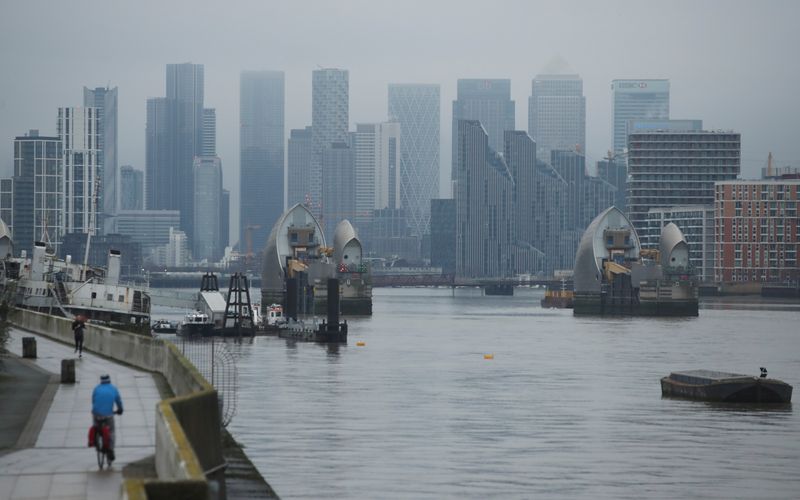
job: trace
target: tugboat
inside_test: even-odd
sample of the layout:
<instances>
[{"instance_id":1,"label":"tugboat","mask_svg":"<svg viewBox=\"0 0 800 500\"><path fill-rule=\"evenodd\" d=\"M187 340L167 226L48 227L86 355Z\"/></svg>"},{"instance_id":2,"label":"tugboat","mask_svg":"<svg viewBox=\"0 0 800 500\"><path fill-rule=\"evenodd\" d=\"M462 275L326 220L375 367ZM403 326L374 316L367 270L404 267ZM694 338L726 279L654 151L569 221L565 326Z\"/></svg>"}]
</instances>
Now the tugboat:
<instances>
[{"instance_id":1,"label":"tugboat","mask_svg":"<svg viewBox=\"0 0 800 500\"><path fill-rule=\"evenodd\" d=\"M169 320L162 319L155 322L151 327L152 332L156 334L168 334L177 332L177 325Z\"/></svg>"},{"instance_id":2,"label":"tugboat","mask_svg":"<svg viewBox=\"0 0 800 500\"><path fill-rule=\"evenodd\" d=\"M177 331L177 335L186 337L195 336L210 336L214 335L215 329L215 325L208 315L202 312L196 310L186 314L184 320L180 325Z\"/></svg>"},{"instance_id":3,"label":"tugboat","mask_svg":"<svg viewBox=\"0 0 800 500\"><path fill-rule=\"evenodd\" d=\"M791 403L792 386L780 380L767 378L767 370L762 367L760 377L706 370L693 370L677 372L673 372L668 376L661 379L662 395L666 396L679 397L709 401L731 403Z\"/></svg>"}]
</instances>

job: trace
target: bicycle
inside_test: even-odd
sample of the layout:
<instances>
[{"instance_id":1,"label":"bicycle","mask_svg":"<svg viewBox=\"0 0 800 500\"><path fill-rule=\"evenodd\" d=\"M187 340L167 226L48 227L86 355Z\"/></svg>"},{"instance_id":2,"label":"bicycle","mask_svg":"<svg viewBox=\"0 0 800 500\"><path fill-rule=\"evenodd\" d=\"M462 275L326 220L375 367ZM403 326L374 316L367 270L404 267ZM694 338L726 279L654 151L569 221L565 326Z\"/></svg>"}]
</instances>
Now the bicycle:
<instances>
[{"instance_id":1,"label":"bicycle","mask_svg":"<svg viewBox=\"0 0 800 500\"><path fill-rule=\"evenodd\" d=\"M102 470L105 464L107 469L110 468L114 458L114 450L109 445L111 444L105 442L106 428L109 440L113 442L111 435L111 429L109 424L113 416L107 417L96 417L94 425L95 429L94 434L94 443L97 455L98 470ZM114 413L121 416L121 412L117 411Z\"/></svg>"}]
</instances>

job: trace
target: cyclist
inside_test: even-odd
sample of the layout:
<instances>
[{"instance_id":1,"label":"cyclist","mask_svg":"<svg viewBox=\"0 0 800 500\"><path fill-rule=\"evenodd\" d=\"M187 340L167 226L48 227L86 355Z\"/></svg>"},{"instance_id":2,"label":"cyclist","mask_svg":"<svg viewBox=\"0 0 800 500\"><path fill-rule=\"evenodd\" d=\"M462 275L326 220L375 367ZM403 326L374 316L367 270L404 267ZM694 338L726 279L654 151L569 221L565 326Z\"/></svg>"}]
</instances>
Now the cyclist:
<instances>
[{"instance_id":1,"label":"cyclist","mask_svg":"<svg viewBox=\"0 0 800 500\"><path fill-rule=\"evenodd\" d=\"M110 464L115 458L114 451L115 435L114 414L122 415L123 411L123 407L121 397L117 388L112 384L108 374L103 374L100 378L100 383L95 388L92 395L92 413L95 424L97 424L104 420L108 423L110 432L110 445L108 448L108 460ZM113 411L116 403L117 410Z\"/></svg>"}]
</instances>

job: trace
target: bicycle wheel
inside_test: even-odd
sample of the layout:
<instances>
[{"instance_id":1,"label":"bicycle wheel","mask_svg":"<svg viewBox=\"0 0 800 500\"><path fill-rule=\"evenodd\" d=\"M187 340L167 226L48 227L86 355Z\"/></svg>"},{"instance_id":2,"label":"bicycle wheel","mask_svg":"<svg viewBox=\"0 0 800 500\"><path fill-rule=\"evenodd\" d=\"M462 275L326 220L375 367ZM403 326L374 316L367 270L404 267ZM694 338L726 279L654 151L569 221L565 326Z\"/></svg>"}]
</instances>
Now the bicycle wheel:
<instances>
[{"instance_id":1,"label":"bicycle wheel","mask_svg":"<svg viewBox=\"0 0 800 500\"><path fill-rule=\"evenodd\" d=\"M95 444L97 456L97 461L99 469L102 470L105 462L106 456L104 449L104 445L103 440L102 433L99 429L96 435L95 440Z\"/></svg>"}]
</instances>

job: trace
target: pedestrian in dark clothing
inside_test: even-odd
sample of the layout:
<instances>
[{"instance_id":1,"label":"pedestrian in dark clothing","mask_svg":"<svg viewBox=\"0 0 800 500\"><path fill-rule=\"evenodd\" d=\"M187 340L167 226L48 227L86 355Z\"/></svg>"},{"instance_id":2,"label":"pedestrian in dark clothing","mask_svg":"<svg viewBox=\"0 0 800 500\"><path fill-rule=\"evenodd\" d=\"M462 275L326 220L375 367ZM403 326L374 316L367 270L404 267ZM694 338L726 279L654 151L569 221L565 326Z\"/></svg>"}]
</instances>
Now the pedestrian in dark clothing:
<instances>
[{"instance_id":1,"label":"pedestrian in dark clothing","mask_svg":"<svg viewBox=\"0 0 800 500\"><path fill-rule=\"evenodd\" d=\"M72 329L74 333L75 347L75 352L79 352L79 357L82 357L82 351L84 339L84 333L85 325L82 317L79 316L73 321L72 325Z\"/></svg>"}]
</instances>

